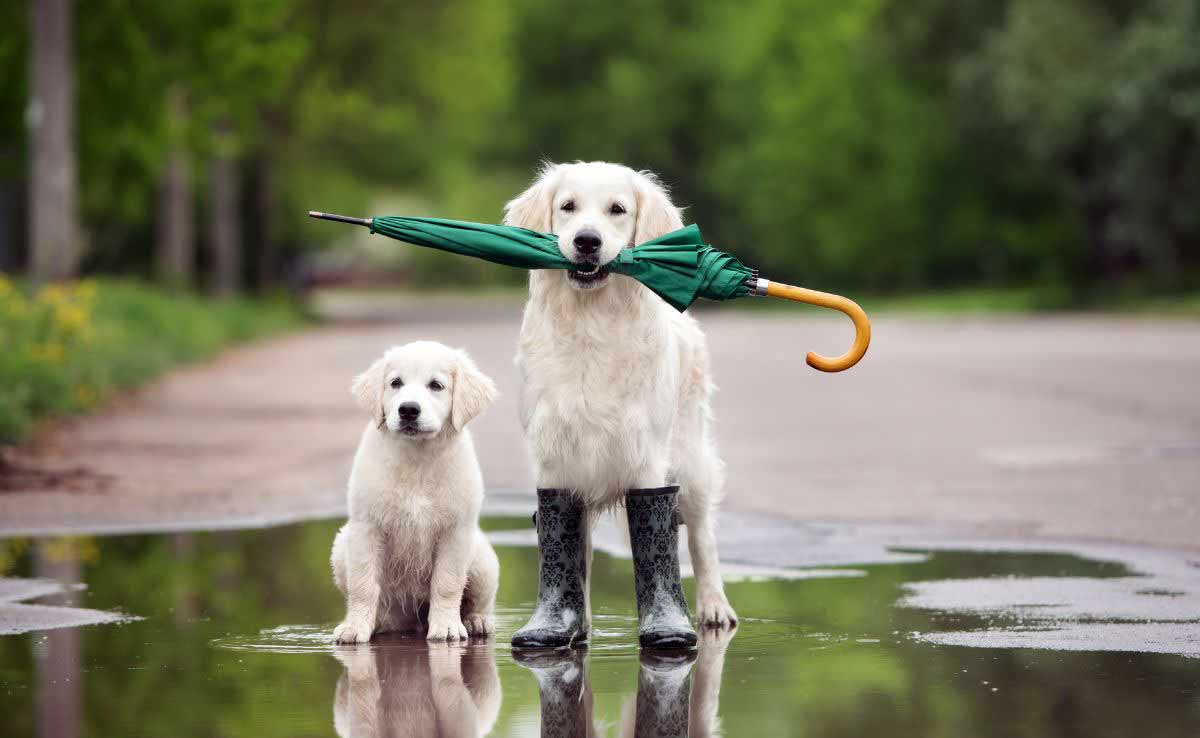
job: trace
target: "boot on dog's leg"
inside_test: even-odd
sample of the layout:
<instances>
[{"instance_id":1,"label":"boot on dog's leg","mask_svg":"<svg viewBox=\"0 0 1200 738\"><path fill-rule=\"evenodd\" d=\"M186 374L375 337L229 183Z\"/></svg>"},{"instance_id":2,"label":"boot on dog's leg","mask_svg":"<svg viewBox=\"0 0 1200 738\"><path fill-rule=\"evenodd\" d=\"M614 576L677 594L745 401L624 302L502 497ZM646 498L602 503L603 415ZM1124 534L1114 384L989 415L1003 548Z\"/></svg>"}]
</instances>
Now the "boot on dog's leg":
<instances>
[{"instance_id":1,"label":"boot on dog's leg","mask_svg":"<svg viewBox=\"0 0 1200 738\"><path fill-rule=\"evenodd\" d=\"M539 545L539 578L537 603L530 621L512 636L512 646L519 648L559 648L587 640L588 630L585 596L587 557L586 537L589 533L585 508L581 501L568 490L552 489L539 489L536 519Z\"/></svg>"},{"instance_id":2,"label":"boot on dog's leg","mask_svg":"<svg viewBox=\"0 0 1200 738\"><path fill-rule=\"evenodd\" d=\"M584 659L587 649L584 647L562 651L534 651L514 652L513 658L521 666L530 670L537 680L539 688L541 720L540 733L541 738L586 738L595 735L593 724L593 697L587 669Z\"/></svg>"},{"instance_id":3,"label":"boot on dog's leg","mask_svg":"<svg viewBox=\"0 0 1200 738\"><path fill-rule=\"evenodd\" d=\"M689 722L692 665L698 656L694 651L643 651L640 660L634 738L676 738L691 735Z\"/></svg>"},{"instance_id":4,"label":"boot on dog's leg","mask_svg":"<svg viewBox=\"0 0 1200 738\"><path fill-rule=\"evenodd\" d=\"M690 648L696 644L697 636L690 623L689 613L680 582L680 568L678 556L678 528L676 501L679 486L630 490L626 498L626 504L634 566L636 595L640 623L639 642L644 648Z\"/></svg>"}]
</instances>

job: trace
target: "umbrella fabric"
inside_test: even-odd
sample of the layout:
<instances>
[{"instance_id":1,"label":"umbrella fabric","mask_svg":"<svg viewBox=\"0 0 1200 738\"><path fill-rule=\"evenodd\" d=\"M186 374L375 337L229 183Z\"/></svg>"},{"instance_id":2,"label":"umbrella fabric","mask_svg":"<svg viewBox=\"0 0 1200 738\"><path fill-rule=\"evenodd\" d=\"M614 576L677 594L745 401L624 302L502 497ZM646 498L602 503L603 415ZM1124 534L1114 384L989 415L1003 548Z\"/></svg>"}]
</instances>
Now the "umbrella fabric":
<instances>
[{"instance_id":1,"label":"umbrella fabric","mask_svg":"<svg viewBox=\"0 0 1200 738\"><path fill-rule=\"evenodd\" d=\"M696 299L727 300L750 294L745 282L754 273L735 258L704 243L700 230L696 225L690 225L621 252L607 267L610 271L635 278L680 311L686 310ZM576 270L583 266L561 256L556 236L516 227L430 218L386 216L373 218L370 227L372 232L410 243L477 258L504 265L528 269L559 269Z\"/></svg>"}]
</instances>

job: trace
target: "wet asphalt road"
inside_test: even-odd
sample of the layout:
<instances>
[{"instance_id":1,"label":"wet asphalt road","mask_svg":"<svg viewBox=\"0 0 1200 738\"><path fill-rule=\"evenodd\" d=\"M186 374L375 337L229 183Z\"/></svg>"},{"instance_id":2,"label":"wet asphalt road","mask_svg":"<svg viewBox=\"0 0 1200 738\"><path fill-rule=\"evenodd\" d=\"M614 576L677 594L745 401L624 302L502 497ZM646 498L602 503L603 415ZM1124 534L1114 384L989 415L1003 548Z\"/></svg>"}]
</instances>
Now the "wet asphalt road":
<instances>
[{"instance_id":1,"label":"wet asphalt road","mask_svg":"<svg viewBox=\"0 0 1200 738\"><path fill-rule=\"evenodd\" d=\"M991 537L1108 540L1200 549L1200 321L1099 316L957 318L875 317L872 348L860 366L838 376L818 373L803 365L806 350L837 355L851 342L851 326L841 318L811 318L799 312L760 313L715 309L700 313L715 357L717 436L729 469L726 508L806 520L942 523ZM364 419L348 397L349 379L388 345L427 337L468 348L505 394L473 427L488 487L497 492L526 493L532 484L516 414L517 379L512 363L521 306L511 300L372 300L373 320L325 324L315 330L233 350L213 362L178 372L92 417L59 427L16 456L21 484L0 494L0 535L77 528L99 531L255 524L322 515L341 510L346 472ZM335 310L360 312L342 303Z\"/></svg>"}]
</instances>

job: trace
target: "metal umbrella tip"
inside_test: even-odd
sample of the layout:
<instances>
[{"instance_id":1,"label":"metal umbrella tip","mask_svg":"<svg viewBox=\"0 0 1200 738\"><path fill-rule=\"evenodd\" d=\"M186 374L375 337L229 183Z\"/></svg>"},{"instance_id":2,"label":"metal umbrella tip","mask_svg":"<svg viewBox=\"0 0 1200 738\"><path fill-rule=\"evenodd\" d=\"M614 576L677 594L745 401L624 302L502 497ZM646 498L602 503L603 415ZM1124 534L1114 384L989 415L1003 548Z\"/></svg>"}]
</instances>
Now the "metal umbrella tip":
<instances>
[{"instance_id":1,"label":"metal umbrella tip","mask_svg":"<svg viewBox=\"0 0 1200 738\"><path fill-rule=\"evenodd\" d=\"M340 215L318 211L310 210L308 213L309 217L359 225L370 227L373 219L369 218L362 218Z\"/></svg>"}]
</instances>

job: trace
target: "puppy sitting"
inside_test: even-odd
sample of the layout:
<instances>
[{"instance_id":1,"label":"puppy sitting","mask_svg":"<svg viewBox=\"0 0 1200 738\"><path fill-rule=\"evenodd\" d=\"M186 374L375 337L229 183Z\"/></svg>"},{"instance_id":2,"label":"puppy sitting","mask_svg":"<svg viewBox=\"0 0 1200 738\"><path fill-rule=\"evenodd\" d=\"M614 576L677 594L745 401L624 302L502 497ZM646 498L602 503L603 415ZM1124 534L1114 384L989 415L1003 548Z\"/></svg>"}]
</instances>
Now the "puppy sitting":
<instances>
[{"instance_id":1,"label":"puppy sitting","mask_svg":"<svg viewBox=\"0 0 1200 738\"><path fill-rule=\"evenodd\" d=\"M347 599L347 617L333 632L336 643L362 643L381 631L425 631L429 640L453 640L491 633L499 570L496 554L477 524L483 497L483 482L467 423L493 401L497 389L464 352L433 342L419 341L391 349L354 380L352 393L372 417L361 437L348 484L349 519L334 539L331 561L335 582Z\"/></svg>"}]
</instances>

